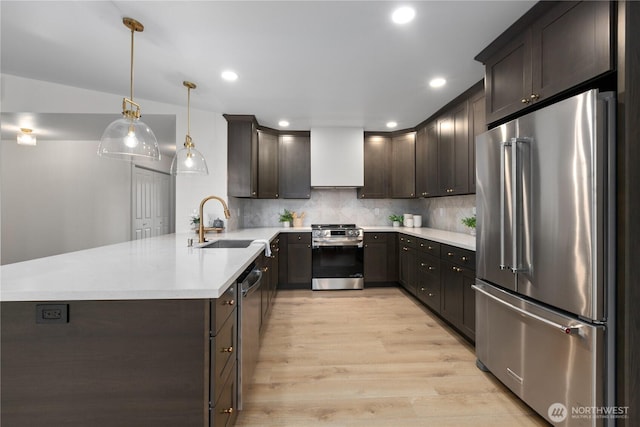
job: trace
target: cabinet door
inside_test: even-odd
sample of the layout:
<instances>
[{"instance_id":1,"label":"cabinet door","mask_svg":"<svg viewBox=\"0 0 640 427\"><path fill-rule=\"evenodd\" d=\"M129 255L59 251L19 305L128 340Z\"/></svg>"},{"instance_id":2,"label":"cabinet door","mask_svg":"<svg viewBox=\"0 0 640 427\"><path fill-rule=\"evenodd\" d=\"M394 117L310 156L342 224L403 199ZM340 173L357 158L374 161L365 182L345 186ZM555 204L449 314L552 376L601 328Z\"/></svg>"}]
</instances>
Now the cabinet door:
<instances>
[{"instance_id":1,"label":"cabinet door","mask_svg":"<svg viewBox=\"0 0 640 427\"><path fill-rule=\"evenodd\" d=\"M400 234L399 239L399 283L408 290L412 295L416 295L417 279L416 275L417 273L417 260L416 249L411 243L411 238Z\"/></svg>"},{"instance_id":2,"label":"cabinet door","mask_svg":"<svg viewBox=\"0 0 640 427\"><path fill-rule=\"evenodd\" d=\"M235 197L258 197L257 154L258 150L257 141L257 134L255 121L249 116L242 116L239 118L232 116L225 116L228 122L228 142L227 146L228 182L228 195Z\"/></svg>"},{"instance_id":3,"label":"cabinet door","mask_svg":"<svg viewBox=\"0 0 640 427\"><path fill-rule=\"evenodd\" d=\"M392 137L391 146L391 198L415 198L415 132L411 132L405 134Z\"/></svg>"},{"instance_id":4,"label":"cabinet door","mask_svg":"<svg viewBox=\"0 0 640 427\"><path fill-rule=\"evenodd\" d=\"M280 188L279 193L279 198L304 199L310 198L310 137L297 135L281 135L279 139L279 184Z\"/></svg>"},{"instance_id":5,"label":"cabinet door","mask_svg":"<svg viewBox=\"0 0 640 427\"><path fill-rule=\"evenodd\" d=\"M299 283L308 284L310 289L312 274L312 262L311 237L310 233L293 233L288 236L287 261L287 271L288 283Z\"/></svg>"},{"instance_id":6,"label":"cabinet door","mask_svg":"<svg viewBox=\"0 0 640 427\"><path fill-rule=\"evenodd\" d=\"M386 136L378 135L367 135L364 140L364 186L358 190L358 198L385 198L389 197L389 183L390 169L391 147L391 138Z\"/></svg>"},{"instance_id":7,"label":"cabinet door","mask_svg":"<svg viewBox=\"0 0 640 427\"><path fill-rule=\"evenodd\" d=\"M425 254L418 255L419 263L417 274L417 294L418 298L432 309L438 313L441 311L441 288L440 265L440 260L432 256Z\"/></svg>"},{"instance_id":8,"label":"cabinet door","mask_svg":"<svg viewBox=\"0 0 640 427\"><path fill-rule=\"evenodd\" d=\"M533 81L532 94L537 97L546 98L605 72L611 69L610 17L611 3L606 1L584 1L580 2L561 2L534 24L532 45L533 51Z\"/></svg>"},{"instance_id":9,"label":"cabinet door","mask_svg":"<svg viewBox=\"0 0 640 427\"><path fill-rule=\"evenodd\" d=\"M468 111L468 102L463 102L449 112L449 113L438 120L439 141L438 143L439 165L439 184L441 194L445 195L466 194L468 191L468 181L469 167L468 158L469 154Z\"/></svg>"},{"instance_id":10,"label":"cabinet door","mask_svg":"<svg viewBox=\"0 0 640 427\"><path fill-rule=\"evenodd\" d=\"M463 312L463 268L457 266L446 261L441 261L442 268L441 275L441 315L459 329L460 328Z\"/></svg>"},{"instance_id":11,"label":"cabinet door","mask_svg":"<svg viewBox=\"0 0 640 427\"><path fill-rule=\"evenodd\" d=\"M258 130L258 198L278 198L278 139L277 135Z\"/></svg>"},{"instance_id":12,"label":"cabinet door","mask_svg":"<svg viewBox=\"0 0 640 427\"><path fill-rule=\"evenodd\" d=\"M376 282L382 282L387 281L388 273L388 269L387 262L389 258L386 233L365 233L364 240L364 275L365 283Z\"/></svg>"},{"instance_id":13,"label":"cabinet door","mask_svg":"<svg viewBox=\"0 0 640 427\"><path fill-rule=\"evenodd\" d=\"M437 121L433 121L418 131L416 137L416 191L419 196L426 197L431 197L440 195L438 176L439 171L438 148L438 126Z\"/></svg>"},{"instance_id":14,"label":"cabinet door","mask_svg":"<svg viewBox=\"0 0 640 427\"><path fill-rule=\"evenodd\" d=\"M475 138L487 130L485 110L485 98L483 90L470 98L469 105L469 132L470 136L469 145L469 193L476 193L476 174L475 151Z\"/></svg>"},{"instance_id":15,"label":"cabinet door","mask_svg":"<svg viewBox=\"0 0 640 427\"><path fill-rule=\"evenodd\" d=\"M462 330L471 340L475 341L475 292L471 287L475 281L475 272L472 270L465 270L463 273L463 304L461 324Z\"/></svg>"},{"instance_id":16,"label":"cabinet door","mask_svg":"<svg viewBox=\"0 0 640 427\"><path fill-rule=\"evenodd\" d=\"M531 93L532 82L531 69L532 60L531 53L531 31L527 29L509 43L502 49L490 58L485 65L486 102L487 122L491 123L510 114L517 112L525 106L522 101L527 99Z\"/></svg>"}]
</instances>

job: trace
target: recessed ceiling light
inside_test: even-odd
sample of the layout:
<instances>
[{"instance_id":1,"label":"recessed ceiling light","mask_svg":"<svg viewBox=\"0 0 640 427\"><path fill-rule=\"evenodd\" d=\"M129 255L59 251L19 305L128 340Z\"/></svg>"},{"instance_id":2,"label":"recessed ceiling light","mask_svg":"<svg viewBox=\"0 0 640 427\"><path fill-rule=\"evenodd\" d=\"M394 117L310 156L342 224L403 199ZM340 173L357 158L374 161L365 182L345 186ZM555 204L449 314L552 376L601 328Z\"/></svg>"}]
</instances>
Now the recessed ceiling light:
<instances>
[{"instance_id":1,"label":"recessed ceiling light","mask_svg":"<svg viewBox=\"0 0 640 427\"><path fill-rule=\"evenodd\" d=\"M288 127L290 123L289 122L285 120L280 120L282 121L279 121L278 125L281 127Z\"/></svg>"},{"instance_id":2,"label":"recessed ceiling light","mask_svg":"<svg viewBox=\"0 0 640 427\"><path fill-rule=\"evenodd\" d=\"M230 81L234 81L238 79L238 75L235 72L228 70L222 72L221 77L225 80Z\"/></svg>"},{"instance_id":3,"label":"recessed ceiling light","mask_svg":"<svg viewBox=\"0 0 640 427\"><path fill-rule=\"evenodd\" d=\"M439 78L435 78L430 81L429 84L432 88L439 88L445 85L446 84L446 80L443 78L437 77Z\"/></svg>"},{"instance_id":4,"label":"recessed ceiling light","mask_svg":"<svg viewBox=\"0 0 640 427\"><path fill-rule=\"evenodd\" d=\"M397 122L394 121L390 121L386 123L386 127L389 128L393 128L397 127Z\"/></svg>"},{"instance_id":5,"label":"recessed ceiling light","mask_svg":"<svg viewBox=\"0 0 640 427\"><path fill-rule=\"evenodd\" d=\"M397 9L392 13L392 19L394 23L399 24L405 24L413 20L415 16L415 10L410 7L401 7Z\"/></svg>"}]
</instances>

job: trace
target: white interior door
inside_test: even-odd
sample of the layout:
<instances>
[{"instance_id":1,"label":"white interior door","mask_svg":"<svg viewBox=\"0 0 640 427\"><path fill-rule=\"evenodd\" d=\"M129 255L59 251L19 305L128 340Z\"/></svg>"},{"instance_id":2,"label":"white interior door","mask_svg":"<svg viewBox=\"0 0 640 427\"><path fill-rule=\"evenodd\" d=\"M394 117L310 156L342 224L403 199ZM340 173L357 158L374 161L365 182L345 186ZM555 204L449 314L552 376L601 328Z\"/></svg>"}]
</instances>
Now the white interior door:
<instances>
[{"instance_id":1,"label":"white interior door","mask_svg":"<svg viewBox=\"0 0 640 427\"><path fill-rule=\"evenodd\" d=\"M156 196L154 189L153 171L135 167L132 175L133 179L133 222L132 226L133 234L132 238L136 240L151 237L153 224L153 200Z\"/></svg>"}]
</instances>

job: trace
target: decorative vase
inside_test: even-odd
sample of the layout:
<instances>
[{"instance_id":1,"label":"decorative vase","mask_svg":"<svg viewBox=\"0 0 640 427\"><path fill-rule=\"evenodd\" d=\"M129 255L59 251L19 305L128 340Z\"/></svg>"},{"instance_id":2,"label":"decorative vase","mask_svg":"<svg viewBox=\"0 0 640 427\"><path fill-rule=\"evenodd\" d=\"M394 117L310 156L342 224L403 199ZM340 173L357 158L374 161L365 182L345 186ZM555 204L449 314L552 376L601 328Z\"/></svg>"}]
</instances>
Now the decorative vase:
<instances>
[{"instance_id":1,"label":"decorative vase","mask_svg":"<svg viewBox=\"0 0 640 427\"><path fill-rule=\"evenodd\" d=\"M283 221L282 223L284 228L289 228L291 225L292 224L288 221Z\"/></svg>"},{"instance_id":2,"label":"decorative vase","mask_svg":"<svg viewBox=\"0 0 640 427\"><path fill-rule=\"evenodd\" d=\"M400 227L400 222L398 221L393 221L393 227Z\"/></svg>"},{"instance_id":3,"label":"decorative vase","mask_svg":"<svg viewBox=\"0 0 640 427\"><path fill-rule=\"evenodd\" d=\"M477 235L476 234L476 229L474 228L470 228L470 234L473 236Z\"/></svg>"}]
</instances>

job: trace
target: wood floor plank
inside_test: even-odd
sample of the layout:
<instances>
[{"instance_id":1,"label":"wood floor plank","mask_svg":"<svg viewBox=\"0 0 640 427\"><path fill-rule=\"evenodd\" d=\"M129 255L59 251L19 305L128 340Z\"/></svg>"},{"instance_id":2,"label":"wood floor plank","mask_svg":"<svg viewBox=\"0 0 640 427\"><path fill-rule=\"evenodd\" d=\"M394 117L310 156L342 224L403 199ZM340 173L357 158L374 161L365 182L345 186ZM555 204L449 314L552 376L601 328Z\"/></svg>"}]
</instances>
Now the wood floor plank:
<instances>
[{"instance_id":1,"label":"wood floor plank","mask_svg":"<svg viewBox=\"0 0 640 427\"><path fill-rule=\"evenodd\" d=\"M476 369L474 348L439 319L398 288L375 288L362 291L279 291L263 336L254 378L236 425L242 427L293 426L297 427L318 426L374 427L379 426L474 426L547 426L546 422L512 394L491 375Z\"/></svg>"}]
</instances>

